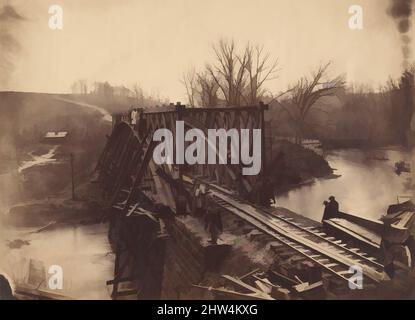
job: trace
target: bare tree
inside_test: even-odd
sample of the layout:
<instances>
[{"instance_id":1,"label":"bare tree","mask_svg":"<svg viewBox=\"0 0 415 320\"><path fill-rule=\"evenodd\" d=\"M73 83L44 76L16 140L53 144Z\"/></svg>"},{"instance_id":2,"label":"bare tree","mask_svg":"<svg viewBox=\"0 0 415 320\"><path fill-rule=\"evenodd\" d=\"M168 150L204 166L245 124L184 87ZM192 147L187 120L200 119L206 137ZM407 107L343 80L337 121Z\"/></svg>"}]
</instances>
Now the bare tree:
<instances>
[{"instance_id":1,"label":"bare tree","mask_svg":"<svg viewBox=\"0 0 415 320\"><path fill-rule=\"evenodd\" d=\"M278 65L278 59L270 62L270 53L263 53L263 46L252 46L248 43L246 47L246 56L247 58L245 66L248 76L249 80L248 82L249 84L247 88L247 95L246 99L250 105L257 105L264 95L265 91L263 86L266 81L272 80L276 78L276 74L278 71L277 67Z\"/></svg>"},{"instance_id":2,"label":"bare tree","mask_svg":"<svg viewBox=\"0 0 415 320\"><path fill-rule=\"evenodd\" d=\"M197 74L197 80L199 88L200 101L202 106L207 107L214 107L218 105L218 92L219 88L216 82L210 75L206 70L205 72Z\"/></svg>"},{"instance_id":3,"label":"bare tree","mask_svg":"<svg viewBox=\"0 0 415 320\"><path fill-rule=\"evenodd\" d=\"M212 46L214 54L214 62L206 65L206 69L196 73L194 68L183 75L182 82L185 87L189 105L193 107L199 105L210 107L216 106L221 102L228 106L255 105L262 99L266 91L263 84L268 81L276 78L278 60L272 61L269 53L265 53L262 46L247 44L241 52L237 50L234 40L227 40L221 39L218 43Z\"/></svg>"},{"instance_id":4,"label":"bare tree","mask_svg":"<svg viewBox=\"0 0 415 320\"><path fill-rule=\"evenodd\" d=\"M210 76L209 72L205 71L198 73L197 74L194 68L193 68L183 75L182 83L184 84L186 91L189 106L194 107L200 106L203 107L214 107L218 105L218 87L215 80Z\"/></svg>"},{"instance_id":5,"label":"bare tree","mask_svg":"<svg viewBox=\"0 0 415 320\"><path fill-rule=\"evenodd\" d=\"M99 96L107 98L113 98L114 94L114 88L109 82L105 81L106 82L95 82L94 84L95 90L94 88L94 93Z\"/></svg>"},{"instance_id":6,"label":"bare tree","mask_svg":"<svg viewBox=\"0 0 415 320\"><path fill-rule=\"evenodd\" d=\"M71 92L75 94L87 94L88 92L88 88L87 81L83 79L80 79L76 81L71 85Z\"/></svg>"},{"instance_id":7,"label":"bare tree","mask_svg":"<svg viewBox=\"0 0 415 320\"><path fill-rule=\"evenodd\" d=\"M299 80L296 85L290 88L291 97L288 101L282 102L277 101L289 115L294 124L296 139L298 143L304 136L308 118L313 110L316 109L316 102L320 100L321 98L336 95L338 89L343 88L345 83L344 76L339 76L332 79L324 81L323 79L326 75L330 63L320 66L316 72L312 75L311 79L304 77Z\"/></svg>"},{"instance_id":8,"label":"bare tree","mask_svg":"<svg viewBox=\"0 0 415 320\"><path fill-rule=\"evenodd\" d=\"M141 86L137 83L136 82L133 86L132 90L134 94L134 96L137 106L142 107L144 107L145 101L144 91L143 90Z\"/></svg>"},{"instance_id":9,"label":"bare tree","mask_svg":"<svg viewBox=\"0 0 415 320\"><path fill-rule=\"evenodd\" d=\"M198 83L198 77L194 68L192 68L189 70L183 75L182 82L184 84L189 105L192 107L196 107L197 101L196 101L198 93L197 87Z\"/></svg>"},{"instance_id":10,"label":"bare tree","mask_svg":"<svg viewBox=\"0 0 415 320\"><path fill-rule=\"evenodd\" d=\"M242 51L238 52L234 40L229 41L221 39L218 44L213 46L213 50L215 55L215 62L206 66L207 72L212 80L214 81L227 106L256 105L263 96L265 92L264 83L276 78L278 60L271 61L271 57L269 53L264 53L263 47L258 45L254 46L248 43Z\"/></svg>"},{"instance_id":11,"label":"bare tree","mask_svg":"<svg viewBox=\"0 0 415 320\"><path fill-rule=\"evenodd\" d=\"M228 41L221 39L218 44L213 46L216 62L213 64L207 64L206 68L210 75L216 83L223 96L227 106L240 106L244 97L242 94L246 85L246 79L245 75L246 73L247 53L245 49L244 54L240 55L236 52L236 48L234 40Z\"/></svg>"}]
</instances>

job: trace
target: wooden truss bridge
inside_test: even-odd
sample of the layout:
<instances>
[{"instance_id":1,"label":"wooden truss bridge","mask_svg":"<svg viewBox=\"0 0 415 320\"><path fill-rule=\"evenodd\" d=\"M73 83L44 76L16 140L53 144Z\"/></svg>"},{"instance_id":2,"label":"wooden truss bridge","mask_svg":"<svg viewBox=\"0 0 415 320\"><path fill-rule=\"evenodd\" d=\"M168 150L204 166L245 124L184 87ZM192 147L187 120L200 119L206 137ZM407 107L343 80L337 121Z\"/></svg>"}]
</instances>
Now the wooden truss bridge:
<instances>
[{"instance_id":1,"label":"wooden truss bridge","mask_svg":"<svg viewBox=\"0 0 415 320\"><path fill-rule=\"evenodd\" d=\"M366 282L377 283L383 279L383 267L377 260L366 253L326 234L319 229L302 224L294 218L281 213L277 210L262 206L256 202L256 192L264 177L265 160L264 115L267 106L262 104L250 107L220 108L189 108L179 104L140 110L136 124L132 125L130 114L113 114L113 131L101 156L97 165L100 183L109 208L116 211L118 215L123 217L135 215L155 221L159 237L163 237L163 227L157 226L158 216L152 214L151 210L143 209L143 201L151 202L170 209L173 215L182 214L190 210L193 196L191 190L196 183L205 183L208 187L208 199L227 212L243 220L262 232L270 236L285 248L320 266L323 271L346 283L352 275L349 268L359 266L362 270ZM168 128L175 134L177 120L183 120L186 128L197 128L206 133L208 129L262 129L262 172L257 176L242 176L242 166L233 164L175 165L157 165L153 160L153 151L158 142L153 141L153 133L160 128ZM127 272L128 259L117 254L114 279L108 283L114 285L114 297L124 295L117 289L120 283L131 280L131 273ZM156 240L145 245L149 254L158 248ZM144 245L141 240L136 240L140 245ZM122 252L123 248L118 246L117 250ZM133 293L127 289L125 295ZM134 293L141 292L139 287ZM185 199L183 203L177 199Z\"/></svg>"},{"instance_id":2,"label":"wooden truss bridge","mask_svg":"<svg viewBox=\"0 0 415 320\"><path fill-rule=\"evenodd\" d=\"M156 165L153 160L153 151L158 142L153 141L153 134L157 129L166 128L176 135L176 121L183 121L186 128L196 128L202 130L207 137L207 129L262 129L262 154L264 154L264 111L268 106L228 108L188 108L178 104L168 106L142 110L135 128L131 125L130 114L119 114L113 116L113 132L97 165L105 192L109 194L111 205L125 201L124 206L126 208L133 204L138 191L151 190L148 196L157 203L161 203L170 207L175 211L177 206L174 200L184 173L193 177L204 177L228 188L239 191L244 197L252 198L254 190L261 179L263 175L251 176L242 176L242 166L233 164L180 165ZM261 157L263 162L261 168L265 167L265 157ZM174 150L176 147L176 141L174 141ZM179 183L170 183L174 180Z\"/></svg>"}]
</instances>

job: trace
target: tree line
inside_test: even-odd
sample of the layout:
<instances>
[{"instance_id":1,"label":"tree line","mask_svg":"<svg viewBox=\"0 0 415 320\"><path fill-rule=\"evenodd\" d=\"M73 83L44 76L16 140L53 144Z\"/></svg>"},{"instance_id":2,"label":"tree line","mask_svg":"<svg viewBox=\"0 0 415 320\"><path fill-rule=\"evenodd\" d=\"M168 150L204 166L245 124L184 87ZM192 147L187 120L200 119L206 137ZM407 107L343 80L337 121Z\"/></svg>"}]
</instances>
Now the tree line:
<instances>
[{"instance_id":1,"label":"tree line","mask_svg":"<svg viewBox=\"0 0 415 320\"><path fill-rule=\"evenodd\" d=\"M221 39L212 46L213 59L197 70L193 67L183 74L181 81L185 89L188 107L257 106L260 101L270 105L267 120L277 135L287 135L299 141L305 138L313 138L324 139L328 137L365 139L369 144L408 143L408 134L414 106L414 83L415 65L410 66L404 71L399 79L391 79L377 90L362 86L357 88L346 84L344 75L329 76L331 62L319 64L308 76L303 76L284 91L277 94L267 88L268 82L277 78L280 70L278 59L274 57L261 46L249 42L239 48L234 40ZM138 83L129 87L112 85L107 82L96 82L89 84L84 80L77 80L71 87L72 93L86 95L95 102L107 105L110 111L127 109L132 106L145 108L169 103L168 99L162 98L159 93L147 94Z\"/></svg>"},{"instance_id":2,"label":"tree line","mask_svg":"<svg viewBox=\"0 0 415 320\"><path fill-rule=\"evenodd\" d=\"M276 94L266 88L267 82L277 78L280 70L277 58L273 58L270 53L265 51L263 46L248 43L239 49L234 40L222 39L212 46L213 59L198 70L191 68L183 75L182 80L190 107L243 106L255 106L261 101L269 105L271 116L269 120L271 126L277 128L276 134L293 136L298 141L304 138L317 138L324 139L329 137L362 139L371 144L408 143L408 133L414 106L414 83L415 65L409 66L398 80L390 78L388 82L376 91L371 88L362 86L356 88L346 84L344 75L329 76L331 62L324 63L316 67L310 76L304 76L281 93Z\"/></svg>"}]
</instances>

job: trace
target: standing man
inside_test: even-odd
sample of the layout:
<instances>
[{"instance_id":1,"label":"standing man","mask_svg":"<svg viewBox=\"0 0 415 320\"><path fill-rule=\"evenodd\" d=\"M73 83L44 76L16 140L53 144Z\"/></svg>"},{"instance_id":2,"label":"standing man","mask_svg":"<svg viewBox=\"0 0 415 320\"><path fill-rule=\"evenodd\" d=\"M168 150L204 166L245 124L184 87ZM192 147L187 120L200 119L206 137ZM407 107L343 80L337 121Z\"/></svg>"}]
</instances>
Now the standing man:
<instances>
[{"instance_id":1,"label":"standing man","mask_svg":"<svg viewBox=\"0 0 415 320\"><path fill-rule=\"evenodd\" d=\"M211 238L210 242L213 244L217 244L217 241L221 232L223 231L223 227L220 212L219 214L218 208L207 208L207 209L205 217L205 228L210 234Z\"/></svg>"},{"instance_id":2,"label":"standing man","mask_svg":"<svg viewBox=\"0 0 415 320\"><path fill-rule=\"evenodd\" d=\"M135 130L136 129L138 128L136 128L137 124L137 117L138 113L136 109L134 108L131 112L131 124Z\"/></svg>"},{"instance_id":3,"label":"standing man","mask_svg":"<svg viewBox=\"0 0 415 320\"><path fill-rule=\"evenodd\" d=\"M197 185L194 194L194 213L197 215L203 216L206 210L206 186L202 183Z\"/></svg>"},{"instance_id":4,"label":"standing man","mask_svg":"<svg viewBox=\"0 0 415 320\"><path fill-rule=\"evenodd\" d=\"M145 137L147 130L146 120L144 114L144 110L141 109L138 115L139 120L138 118L137 127L139 136L141 139L145 138Z\"/></svg>"}]
</instances>

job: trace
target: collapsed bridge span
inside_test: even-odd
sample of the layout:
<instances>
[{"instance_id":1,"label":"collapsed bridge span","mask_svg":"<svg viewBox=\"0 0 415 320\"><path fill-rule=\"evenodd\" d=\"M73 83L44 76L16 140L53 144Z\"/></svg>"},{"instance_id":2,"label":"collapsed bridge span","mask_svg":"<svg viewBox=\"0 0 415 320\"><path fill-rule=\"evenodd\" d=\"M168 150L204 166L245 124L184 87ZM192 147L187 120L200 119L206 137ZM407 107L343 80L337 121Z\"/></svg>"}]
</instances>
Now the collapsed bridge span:
<instances>
[{"instance_id":1,"label":"collapsed bridge span","mask_svg":"<svg viewBox=\"0 0 415 320\"><path fill-rule=\"evenodd\" d=\"M284 290L300 295L308 290L323 289L323 279L345 288L354 274L349 271L356 267L361 268L366 282L376 285L383 279L383 266L376 258L369 255L363 250L324 233L318 224L293 216L277 208L265 207L260 198L264 195L265 165L264 112L268 109L265 105L231 108L188 108L178 104L157 108L141 109L134 113L113 115L113 131L97 164L98 180L102 187L104 198L110 212L111 222L110 236L115 239L115 248L117 255L114 279L108 282L113 288L113 297L157 298L162 296L165 270L167 244L173 234L177 256L173 259L180 269L186 269L188 285L199 288L210 288L200 284L205 278L207 272L213 272L207 265L209 260L217 267L221 265L221 261L232 248L232 244L221 240L216 244L198 245L186 235L186 219L178 225L181 216L194 215L195 190L200 183L207 187L207 206L219 210L227 230L226 220L231 216L265 236L278 257L296 257L292 270L299 266L310 269L302 279L286 270L282 270L278 258L269 269L250 274L252 281L243 285L240 277L238 281L226 274L225 279L245 292L237 295L267 299L284 296ZM245 177L242 173L243 166L236 164L157 164L153 158L153 152L159 142L153 140L153 135L159 128L167 128L176 134L176 121L183 121L186 128L197 128L204 132L210 129L262 129L262 162L260 175ZM217 289L216 294L231 295L233 291ZM196 214L194 218L203 225L205 217ZM253 286L257 278L270 284ZM265 288L274 287L274 294Z\"/></svg>"}]
</instances>

